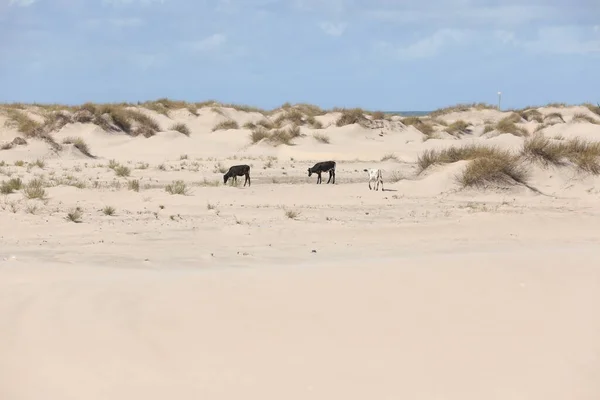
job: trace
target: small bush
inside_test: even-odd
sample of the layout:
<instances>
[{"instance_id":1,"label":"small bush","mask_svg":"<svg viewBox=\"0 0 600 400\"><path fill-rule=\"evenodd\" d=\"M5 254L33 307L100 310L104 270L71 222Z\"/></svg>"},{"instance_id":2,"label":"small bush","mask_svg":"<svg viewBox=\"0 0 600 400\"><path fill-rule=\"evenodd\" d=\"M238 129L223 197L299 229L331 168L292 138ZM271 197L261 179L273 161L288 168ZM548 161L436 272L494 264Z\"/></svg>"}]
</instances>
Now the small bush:
<instances>
[{"instance_id":1,"label":"small bush","mask_svg":"<svg viewBox=\"0 0 600 400\"><path fill-rule=\"evenodd\" d=\"M544 119L545 122L554 123L558 120L564 123L565 121L561 113L555 112L551 113L550 113L545 116Z\"/></svg>"},{"instance_id":2,"label":"small bush","mask_svg":"<svg viewBox=\"0 0 600 400\"><path fill-rule=\"evenodd\" d=\"M82 213L81 209L78 207L69 212L65 218L68 221L76 223L81 223L82 221Z\"/></svg>"},{"instance_id":3,"label":"small bush","mask_svg":"<svg viewBox=\"0 0 600 400\"><path fill-rule=\"evenodd\" d=\"M524 119L529 122L536 121L534 122L542 123L544 118L542 113L535 109L527 109L529 110L520 111L519 113L520 117Z\"/></svg>"},{"instance_id":4,"label":"small bush","mask_svg":"<svg viewBox=\"0 0 600 400\"><path fill-rule=\"evenodd\" d=\"M355 124L357 123L363 125L366 119L364 115L364 110L357 108L352 109L343 110L341 115L336 122L336 126L341 127L346 125Z\"/></svg>"},{"instance_id":5,"label":"small bush","mask_svg":"<svg viewBox=\"0 0 600 400\"><path fill-rule=\"evenodd\" d=\"M186 124L182 123L175 123L171 128L171 130L177 131L187 136L190 136L191 132L189 128Z\"/></svg>"},{"instance_id":6,"label":"small bush","mask_svg":"<svg viewBox=\"0 0 600 400\"><path fill-rule=\"evenodd\" d=\"M385 155L381 158L382 163L383 162L392 160L393 161L398 161L398 157L393 153L389 153Z\"/></svg>"},{"instance_id":7,"label":"small bush","mask_svg":"<svg viewBox=\"0 0 600 400\"><path fill-rule=\"evenodd\" d=\"M435 130L432 124L427 122L422 121L419 117L408 117L401 120L402 123L407 126L413 126L422 133L428 137L432 135L435 131Z\"/></svg>"},{"instance_id":8,"label":"small bush","mask_svg":"<svg viewBox=\"0 0 600 400\"><path fill-rule=\"evenodd\" d=\"M297 219L300 214L299 212L294 210L288 209L289 210L284 210L284 213L287 218L292 219Z\"/></svg>"},{"instance_id":9,"label":"small bush","mask_svg":"<svg viewBox=\"0 0 600 400\"><path fill-rule=\"evenodd\" d=\"M105 206L102 211L104 215L111 216L115 215L116 211L116 210L114 207L110 206Z\"/></svg>"},{"instance_id":10,"label":"small bush","mask_svg":"<svg viewBox=\"0 0 600 400\"><path fill-rule=\"evenodd\" d=\"M572 122L577 123L581 122L585 122L593 124L600 124L600 122L594 118L586 114L582 113L575 113L573 117Z\"/></svg>"},{"instance_id":11,"label":"small bush","mask_svg":"<svg viewBox=\"0 0 600 400\"><path fill-rule=\"evenodd\" d=\"M585 105L590 111L599 116L600 116L600 104L595 105L587 103Z\"/></svg>"},{"instance_id":12,"label":"small bush","mask_svg":"<svg viewBox=\"0 0 600 400\"><path fill-rule=\"evenodd\" d=\"M114 167L114 171L117 176L122 177L127 177L130 175L131 171L129 167L121 165L118 165Z\"/></svg>"},{"instance_id":13,"label":"small bush","mask_svg":"<svg viewBox=\"0 0 600 400\"><path fill-rule=\"evenodd\" d=\"M239 129L239 126L237 122L233 120L227 120L219 123L213 127L212 131L233 129Z\"/></svg>"},{"instance_id":14,"label":"small bush","mask_svg":"<svg viewBox=\"0 0 600 400\"><path fill-rule=\"evenodd\" d=\"M0 186L0 193L6 195L10 194L21 189L23 186L22 180L19 178L13 178L7 181L3 181L1 185Z\"/></svg>"},{"instance_id":15,"label":"small bush","mask_svg":"<svg viewBox=\"0 0 600 400\"><path fill-rule=\"evenodd\" d=\"M451 124L445 129L448 134L454 135L458 133L464 133L467 128L469 125L468 123L462 120L457 120Z\"/></svg>"},{"instance_id":16,"label":"small bush","mask_svg":"<svg viewBox=\"0 0 600 400\"><path fill-rule=\"evenodd\" d=\"M140 188L140 184L139 180L132 180L128 182L128 189L137 192L139 192Z\"/></svg>"},{"instance_id":17,"label":"small bush","mask_svg":"<svg viewBox=\"0 0 600 400\"><path fill-rule=\"evenodd\" d=\"M44 182L40 179L32 179L23 189L23 193L26 198L31 199L42 199L42 200L46 198L46 192L44 188Z\"/></svg>"},{"instance_id":18,"label":"small bush","mask_svg":"<svg viewBox=\"0 0 600 400\"><path fill-rule=\"evenodd\" d=\"M495 129L499 132L512 134L516 136L526 136L528 133L526 129L517 126L514 122L516 118L511 115L511 116L505 118L499 121L496 125ZM520 116L518 116L518 117L520 121ZM518 114L513 114L516 115Z\"/></svg>"},{"instance_id":19,"label":"small bush","mask_svg":"<svg viewBox=\"0 0 600 400\"><path fill-rule=\"evenodd\" d=\"M72 144L76 148L83 154L89 157L94 158L96 157L91 154L91 153L89 148L86 142L80 137L68 137L63 140L63 144Z\"/></svg>"},{"instance_id":20,"label":"small bush","mask_svg":"<svg viewBox=\"0 0 600 400\"><path fill-rule=\"evenodd\" d=\"M528 172L518 157L506 152L497 152L494 157L484 158L478 158L470 162L462 173L458 178L459 182L465 187L474 186L485 186L489 184L496 184L503 185L517 183L526 183L528 176Z\"/></svg>"},{"instance_id":21,"label":"small bush","mask_svg":"<svg viewBox=\"0 0 600 400\"><path fill-rule=\"evenodd\" d=\"M167 192L173 195L188 195L189 191L185 182L181 180L177 180L166 186L165 189Z\"/></svg>"},{"instance_id":22,"label":"small bush","mask_svg":"<svg viewBox=\"0 0 600 400\"><path fill-rule=\"evenodd\" d=\"M328 144L330 143L330 139L329 136L323 133L317 133L313 134L313 136L314 139L321 143Z\"/></svg>"},{"instance_id":23,"label":"small bush","mask_svg":"<svg viewBox=\"0 0 600 400\"><path fill-rule=\"evenodd\" d=\"M600 142L591 142L582 140L578 138L554 142L540 134L536 134L531 138L525 141L522 152L523 156L527 159L540 162L546 165L550 164L559 166L564 165L567 160L579 169L596 175L600 173Z\"/></svg>"},{"instance_id":24,"label":"small bush","mask_svg":"<svg viewBox=\"0 0 600 400\"><path fill-rule=\"evenodd\" d=\"M460 147L451 147L440 150L426 150L419 156L417 162L419 169L419 174L434 164L444 164L453 163L462 160L473 160L479 158L494 158L502 151L495 147L480 145L467 145Z\"/></svg>"}]
</instances>

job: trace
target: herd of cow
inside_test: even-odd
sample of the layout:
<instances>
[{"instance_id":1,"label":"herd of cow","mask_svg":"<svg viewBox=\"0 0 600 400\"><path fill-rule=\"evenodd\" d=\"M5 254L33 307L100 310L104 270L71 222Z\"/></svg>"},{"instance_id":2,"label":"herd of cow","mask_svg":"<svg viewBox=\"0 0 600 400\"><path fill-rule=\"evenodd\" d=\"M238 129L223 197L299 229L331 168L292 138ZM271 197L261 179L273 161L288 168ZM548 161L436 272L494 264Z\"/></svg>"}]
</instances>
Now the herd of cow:
<instances>
[{"instance_id":1,"label":"herd of cow","mask_svg":"<svg viewBox=\"0 0 600 400\"><path fill-rule=\"evenodd\" d=\"M321 175L324 172L329 172L329 178L327 183L335 184L335 177L336 161L325 161L316 163L313 167L308 168L308 176L310 177L313 173L317 174L317 184L323 183ZM249 186L251 185L250 172L250 166L245 164L231 166L223 177L225 185L230 177L237 184L237 176L245 176L244 187L247 182ZM374 191L379 189L379 184L381 184L382 191L384 190L383 186L382 171L379 169L364 169L364 171L368 173L369 181L368 180L370 190L372 189L371 182L375 182L373 187Z\"/></svg>"}]
</instances>

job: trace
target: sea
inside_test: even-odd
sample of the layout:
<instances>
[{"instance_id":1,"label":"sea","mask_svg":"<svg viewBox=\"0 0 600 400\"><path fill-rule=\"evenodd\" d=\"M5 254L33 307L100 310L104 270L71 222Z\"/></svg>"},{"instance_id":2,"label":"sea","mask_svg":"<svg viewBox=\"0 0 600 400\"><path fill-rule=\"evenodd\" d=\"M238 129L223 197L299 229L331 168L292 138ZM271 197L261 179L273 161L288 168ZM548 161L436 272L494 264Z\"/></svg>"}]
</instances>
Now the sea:
<instances>
[{"instance_id":1,"label":"sea","mask_svg":"<svg viewBox=\"0 0 600 400\"><path fill-rule=\"evenodd\" d=\"M391 114L398 115L406 117L413 116L424 116L432 112L430 111L386 111L383 113L387 114Z\"/></svg>"}]
</instances>

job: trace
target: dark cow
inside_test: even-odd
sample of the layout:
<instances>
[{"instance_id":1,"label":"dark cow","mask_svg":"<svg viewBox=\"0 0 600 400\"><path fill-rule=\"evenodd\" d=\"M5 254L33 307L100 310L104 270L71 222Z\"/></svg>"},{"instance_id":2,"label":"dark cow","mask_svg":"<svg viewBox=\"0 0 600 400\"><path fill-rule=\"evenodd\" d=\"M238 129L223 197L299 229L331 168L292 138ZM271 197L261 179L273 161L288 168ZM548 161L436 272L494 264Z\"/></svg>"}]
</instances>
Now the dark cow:
<instances>
[{"instance_id":1,"label":"dark cow","mask_svg":"<svg viewBox=\"0 0 600 400\"><path fill-rule=\"evenodd\" d=\"M329 178L326 184L329 184L331 180L333 185L335 182L335 175L336 161L326 161L324 162L320 162L315 164L312 168L308 168L308 174L309 178L314 172L318 175L317 184L319 184L322 182L321 173L324 172L329 172Z\"/></svg>"},{"instance_id":2,"label":"dark cow","mask_svg":"<svg viewBox=\"0 0 600 400\"><path fill-rule=\"evenodd\" d=\"M249 173L250 169L250 165L237 165L230 167L227 173L223 174L224 183L225 185L230 177L233 182L237 183L237 176L245 176L244 187L248 182L248 186L251 186L251 182Z\"/></svg>"}]
</instances>

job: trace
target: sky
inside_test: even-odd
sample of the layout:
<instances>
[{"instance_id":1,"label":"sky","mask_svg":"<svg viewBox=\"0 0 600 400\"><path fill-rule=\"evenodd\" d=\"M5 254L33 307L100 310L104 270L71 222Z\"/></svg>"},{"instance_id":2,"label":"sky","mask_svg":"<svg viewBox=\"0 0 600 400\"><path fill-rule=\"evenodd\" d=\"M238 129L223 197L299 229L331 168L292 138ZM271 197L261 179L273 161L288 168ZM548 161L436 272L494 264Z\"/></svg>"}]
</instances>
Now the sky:
<instances>
[{"instance_id":1,"label":"sky","mask_svg":"<svg viewBox=\"0 0 600 400\"><path fill-rule=\"evenodd\" d=\"M0 102L29 102L79 104L85 102L131 102L167 98L190 101L214 100L272 109L286 102L316 104L324 108L349 107L391 111L430 110L458 103L483 102L496 104L501 90L503 109L562 102L572 104L600 102L600 0L411 0L0 0Z\"/></svg>"}]
</instances>

